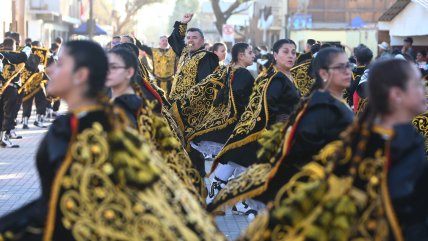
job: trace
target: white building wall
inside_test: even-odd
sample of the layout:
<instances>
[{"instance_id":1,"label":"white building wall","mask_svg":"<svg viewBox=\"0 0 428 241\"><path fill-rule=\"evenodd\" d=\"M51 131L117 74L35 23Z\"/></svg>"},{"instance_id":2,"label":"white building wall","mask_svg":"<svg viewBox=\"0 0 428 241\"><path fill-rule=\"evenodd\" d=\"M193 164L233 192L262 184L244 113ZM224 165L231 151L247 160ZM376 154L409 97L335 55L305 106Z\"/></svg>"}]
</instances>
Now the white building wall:
<instances>
[{"instance_id":1,"label":"white building wall","mask_svg":"<svg viewBox=\"0 0 428 241\"><path fill-rule=\"evenodd\" d=\"M12 17L12 1L10 0L3 0L2 3L2 11L0 15L0 42L3 42L5 32L9 31L9 27L11 23Z\"/></svg>"}]
</instances>

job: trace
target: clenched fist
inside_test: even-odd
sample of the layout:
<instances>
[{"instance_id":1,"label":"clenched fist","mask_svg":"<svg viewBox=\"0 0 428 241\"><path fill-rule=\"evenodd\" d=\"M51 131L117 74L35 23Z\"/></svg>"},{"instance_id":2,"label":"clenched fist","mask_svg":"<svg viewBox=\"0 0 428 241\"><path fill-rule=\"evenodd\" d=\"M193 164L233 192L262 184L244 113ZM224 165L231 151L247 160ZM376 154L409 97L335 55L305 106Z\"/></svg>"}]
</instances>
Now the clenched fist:
<instances>
[{"instance_id":1,"label":"clenched fist","mask_svg":"<svg viewBox=\"0 0 428 241\"><path fill-rule=\"evenodd\" d=\"M185 15L184 13L183 19L182 17L181 23L186 24L191 21L192 17L193 17L193 13L186 13Z\"/></svg>"}]
</instances>

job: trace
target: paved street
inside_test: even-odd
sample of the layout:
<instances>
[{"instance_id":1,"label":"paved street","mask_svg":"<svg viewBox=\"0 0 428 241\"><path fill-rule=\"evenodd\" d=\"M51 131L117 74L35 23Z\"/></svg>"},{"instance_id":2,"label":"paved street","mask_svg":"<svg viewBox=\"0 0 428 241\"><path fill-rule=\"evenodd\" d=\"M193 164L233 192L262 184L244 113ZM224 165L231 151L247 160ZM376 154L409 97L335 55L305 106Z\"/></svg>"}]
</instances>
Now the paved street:
<instances>
[{"instance_id":1,"label":"paved street","mask_svg":"<svg viewBox=\"0 0 428 241\"><path fill-rule=\"evenodd\" d=\"M21 130L22 125L18 125L17 133L24 138L20 140L13 140L14 144L18 144L22 147L16 149L6 148L0 148L0 216L17 208L37 197L40 193L38 176L35 165L35 157L38 145L47 130L33 126L35 115L32 115L32 119L30 119L30 130ZM219 227L225 234L231 240L237 237L247 227L248 223L246 217L242 216L232 215L228 209L226 215L215 218Z\"/></svg>"}]
</instances>

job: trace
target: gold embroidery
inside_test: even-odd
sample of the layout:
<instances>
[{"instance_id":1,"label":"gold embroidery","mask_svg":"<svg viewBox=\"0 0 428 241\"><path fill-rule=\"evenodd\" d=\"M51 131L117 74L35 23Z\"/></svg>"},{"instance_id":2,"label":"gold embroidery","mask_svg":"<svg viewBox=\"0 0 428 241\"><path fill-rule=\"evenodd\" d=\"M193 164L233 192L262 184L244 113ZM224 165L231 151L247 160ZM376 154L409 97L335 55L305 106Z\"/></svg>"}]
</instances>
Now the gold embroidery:
<instances>
[{"instance_id":1,"label":"gold embroidery","mask_svg":"<svg viewBox=\"0 0 428 241\"><path fill-rule=\"evenodd\" d=\"M199 61L206 55L206 51L202 51L191 55L187 52L187 48L185 48L181 57L180 56L179 64L176 75L174 77L173 86L172 84L171 92L169 97L171 101L179 100L183 94L184 94L192 87L196 84L196 77L197 77Z\"/></svg>"},{"instance_id":2,"label":"gold embroidery","mask_svg":"<svg viewBox=\"0 0 428 241\"><path fill-rule=\"evenodd\" d=\"M167 121L163 116L159 116L153 113L153 109L157 103L146 101L147 104L140 109L137 119L139 132L145 138L150 141L150 142L163 158L170 169L180 178L187 190L191 193L203 203L204 203L202 197L205 197L205 188L204 181L199 172L194 167L187 153L182 146L177 135L175 135Z\"/></svg>"},{"instance_id":3,"label":"gold embroidery","mask_svg":"<svg viewBox=\"0 0 428 241\"><path fill-rule=\"evenodd\" d=\"M172 48L167 49L167 50L156 48L152 48L153 58L153 64L154 74L156 78L168 78L174 75L175 67L175 62L176 56ZM162 88L165 89L167 88Z\"/></svg>"},{"instance_id":4,"label":"gold embroidery","mask_svg":"<svg viewBox=\"0 0 428 241\"><path fill-rule=\"evenodd\" d=\"M309 95L313 85L315 81L311 76L309 72L310 67L311 65L311 61L300 64L294 67L290 70L292 76L294 80L294 83L301 94L301 96L307 96Z\"/></svg>"},{"instance_id":5,"label":"gold embroidery","mask_svg":"<svg viewBox=\"0 0 428 241\"><path fill-rule=\"evenodd\" d=\"M414 119L412 122L413 125L424 138L425 142L425 149L427 157L428 157L428 112L425 112L425 113L418 116L414 118Z\"/></svg>"},{"instance_id":6,"label":"gold embroidery","mask_svg":"<svg viewBox=\"0 0 428 241\"><path fill-rule=\"evenodd\" d=\"M186 148L189 148L189 144L194 138L210 132L222 129L233 123L237 120L236 112L237 112L234 98L232 88L229 88L228 99L227 103L222 103L217 106L213 104L217 96L217 92L224 87L224 83L230 82L233 77L234 71L230 66L222 66L217 69L200 83L191 88L181 99L173 104L174 116L183 126L183 130L186 142L185 143Z\"/></svg>"},{"instance_id":7,"label":"gold embroidery","mask_svg":"<svg viewBox=\"0 0 428 241\"><path fill-rule=\"evenodd\" d=\"M260 240L349 240L389 240L390 223L395 233L399 233L400 229L393 214L392 207L388 201L387 182L387 164L389 149L389 141L387 141L386 146L375 149L372 154L362 159L353 159L351 150L345 151L345 155L338 160L337 151L342 152L343 143L334 142L322 150L320 155L316 157L317 162L309 163L286 184L279 190L268 216L257 217L252 228L258 231L249 231L238 240L253 240L252 237L259 235ZM340 176L336 176L336 167L340 169ZM402 240L399 235L395 234L396 240ZM269 223L265 223L267 218Z\"/></svg>"},{"instance_id":8,"label":"gold embroidery","mask_svg":"<svg viewBox=\"0 0 428 241\"><path fill-rule=\"evenodd\" d=\"M216 228L211 218L207 216L202 208L184 188L178 178L174 174L162 172L167 169L159 157L147 143L131 130L115 130L107 134L98 123L91 128L84 130L73 143L70 149L70 160L64 170L64 176L57 176L61 190L58 201L60 221L66 229L70 231L75 240L182 240L226 240ZM46 236L45 240L51 240L52 232ZM56 206L55 201L52 205Z\"/></svg>"},{"instance_id":9,"label":"gold embroidery","mask_svg":"<svg viewBox=\"0 0 428 241\"><path fill-rule=\"evenodd\" d=\"M187 24L185 24L179 23L179 34L180 36L185 37L187 28Z\"/></svg>"}]
</instances>

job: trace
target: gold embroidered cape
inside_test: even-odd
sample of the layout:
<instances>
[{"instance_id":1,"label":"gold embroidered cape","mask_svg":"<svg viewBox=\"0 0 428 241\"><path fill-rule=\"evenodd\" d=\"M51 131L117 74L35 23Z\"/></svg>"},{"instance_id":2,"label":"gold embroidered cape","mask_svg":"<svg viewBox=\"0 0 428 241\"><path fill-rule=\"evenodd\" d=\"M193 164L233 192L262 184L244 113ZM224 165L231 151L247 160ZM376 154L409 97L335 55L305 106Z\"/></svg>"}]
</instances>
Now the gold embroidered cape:
<instances>
[{"instance_id":1,"label":"gold embroidered cape","mask_svg":"<svg viewBox=\"0 0 428 241\"><path fill-rule=\"evenodd\" d=\"M367 147L369 149L362 158L354 158L354 151L342 141L336 141L326 146L315 159L316 161L308 164L285 185L280 189L272 206L265 212L256 217L247 230L238 240L256 241L269 240L312 240L317 241L326 240L389 240L390 230L393 233L395 240L403 241L401 231L390 200L387 183L388 167L390 159L390 141L383 140ZM381 139L380 135L388 134L381 130L372 130L379 134L377 141ZM371 135L370 131L364 129L361 135Z\"/></svg>"},{"instance_id":2,"label":"gold embroidered cape","mask_svg":"<svg viewBox=\"0 0 428 241\"><path fill-rule=\"evenodd\" d=\"M311 67L311 62L310 60L308 61L300 64L294 67L290 70L292 76L295 84L297 88L300 92L302 97L308 96L310 93L315 80L311 75L310 71Z\"/></svg>"},{"instance_id":3,"label":"gold embroidered cape","mask_svg":"<svg viewBox=\"0 0 428 241\"><path fill-rule=\"evenodd\" d=\"M203 198L206 196L206 192L204 180L200 175L197 169L193 165L187 153L183 148L177 136L175 135L167 121L162 115L157 115L152 111L155 105L155 104L147 101L140 110L137 116L137 122L139 133L150 142L163 158L170 169L179 177L181 181L190 193L194 194L195 198L200 199L201 203L205 203Z\"/></svg>"},{"instance_id":4,"label":"gold embroidered cape","mask_svg":"<svg viewBox=\"0 0 428 241\"><path fill-rule=\"evenodd\" d=\"M70 236L75 240L131 240L172 240L225 240L224 236L218 231L213 221L194 198L183 186L177 177L172 173L164 172L169 169L147 140L141 137L133 130L116 125L110 130L106 130L99 122L94 122L86 128L82 128L78 122L79 130L73 137L67 154L55 177L50 200L48 216L43 241L60 240L63 235ZM55 232L58 225L67 232Z\"/></svg>"},{"instance_id":5,"label":"gold embroidered cape","mask_svg":"<svg viewBox=\"0 0 428 241\"><path fill-rule=\"evenodd\" d=\"M180 128L184 135L185 140L184 144L186 148L190 148L190 143L194 138L214 131L224 129L229 125L236 122L237 118L237 112L233 94L232 88L229 88L228 99L227 103L222 103L218 106L214 106L214 100L216 99L218 91L228 84L231 86L235 69L230 66L222 66L217 69L200 83L194 86L179 100L173 103L171 111Z\"/></svg>"},{"instance_id":6,"label":"gold embroidered cape","mask_svg":"<svg viewBox=\"0 0 428 241\"><path fill-rule=\"evenodd\" d=\"M229 205L233 205L240 201L255 197L267 190L271 178L276 175L279 167L289 152L293 141L295 131L302 117L308 108L306 104L296 117L292 125L289 120L286 124L282 123L278 123L274 125L260 138L259 142L262 147L258 153L258 158L262 160L263 163L257 163L248 167L248 169L237 177L229 181L227 185L222 189L219 192L214 199L208 206L208 211L213 213Z\"/></svg>"},{"instance_id":7,"label":"gold embroidered cape","mask_svg":"<svg viewBox=\"0 0 428 241\"><path fill-rule=\"evenodd\" d=\"M424 138L425 140L425 147L427 158L428 156L428 112L426 112L422 114L415 117L412 122L413 125Z\"/></svg>"},{"instance_id":8,"label":"gold embroidered cape","mask_svg":"<svg viewBox=\"0 0 428 241\"><path fill-rule=\"evenodd\" d=\"M22 84L21 88L18 90L18 94L24 91L23 101L26 101L35 95L39 90L43 90L46 96L45 87L48 81L45 79L44 72L35 72L28 70L26 67L21 74L21 78ZM47 66L49 56L49 49L45 48L37 47L32 46L32 54L33 54L40 58L40 65Z\"/></svg>"},{"instance_id":9,"label":"gold embroidered cape","mask_svg":"<svg viewBox=\"0 0 428 241\"><path fill-rule=\"evenodd\" d=\"M269 115L266 97L267 93L267 89L271 81L276 75L280 73L275 67L271 67L266 73L262 73L255 81L253 89L249 99L249 102L243 113L237 123L230 137L223 148L216 157L212 166L211 173L217 168L218 163L222 161L223 155L238 148L242 147L259 139L266 130L269 120Z\"/></svg>"},{"instance_id":10,"label":"gold embroidered cape","mask_svg":"<svg viewBox=\"0 0 428 241\"><path fill-rule=\"evenodd\" d=\"M170 78L174 75L175 71L175 66L176 56L172 48L167 49L153 48L151 48L153 56L152 58L153 62L153 66L155 78L160 79L166 79Z\"/></svg>"},{"instance_id":11,"label":"gold embroidered cape","mask_svg":"<svg viewBox=\"0 0 428 241\"><path fill-rule=\"evenodd\" d=\"M187 47L184 48L178 62L177 72L174 76L173 84L171 90L169 97L169 101L173 102L179 99L192 87L196 84L197 73L198 69L199 61L208 53L204 50L199 50L194 53L190 54Z\"/></svg>"},{"instance_id":12,"label":"gold embroidered cape","mask_svg":"<svg viewBox=\"0 0 428 241\"><path fill-rule=\"evenodd\" d=\"M2 86L1 90L0 91L0 96L3 92L12 81L15 78L23 72L25 68L25 61L24 63L16 64L4 64L3 70L1 73L5 81ZM19 53L19 51L13 51L5 50L1 50L1 52L8 52Z\"/></svg>"}]
</instances>

